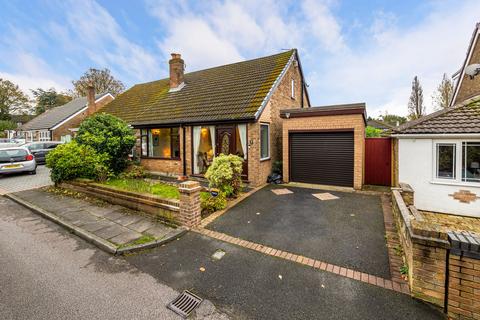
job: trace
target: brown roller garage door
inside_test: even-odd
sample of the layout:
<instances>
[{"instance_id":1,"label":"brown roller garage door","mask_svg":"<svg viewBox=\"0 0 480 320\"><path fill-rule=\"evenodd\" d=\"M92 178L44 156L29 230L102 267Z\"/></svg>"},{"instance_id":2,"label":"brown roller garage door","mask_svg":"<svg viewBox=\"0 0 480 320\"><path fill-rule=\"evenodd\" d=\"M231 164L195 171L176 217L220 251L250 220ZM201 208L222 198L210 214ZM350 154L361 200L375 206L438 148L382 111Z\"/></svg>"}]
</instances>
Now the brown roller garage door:
<instances>
[{"instance_id":1,"label":"brown roller garage door","mask_svg":"<svg viewBox=\"0 0 480 320\"><path fill-rule=\"evenodd\" d=\"M354 159L354 141L353 132L334 132L297 132L289 134L290 166L290 181L329 185L346 186L353 187Z\"/></svg>"}]
</instances>

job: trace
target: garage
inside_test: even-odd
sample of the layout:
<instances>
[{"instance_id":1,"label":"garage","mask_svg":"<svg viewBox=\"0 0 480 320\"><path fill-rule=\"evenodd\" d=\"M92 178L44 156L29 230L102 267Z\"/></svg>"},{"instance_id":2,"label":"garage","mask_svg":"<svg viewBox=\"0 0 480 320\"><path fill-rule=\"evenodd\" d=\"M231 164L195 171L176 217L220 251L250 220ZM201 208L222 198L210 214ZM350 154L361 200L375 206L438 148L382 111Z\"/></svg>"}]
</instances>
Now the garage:
<instances>
[{"instance_id":1,"label":"garage","mask_svg":"<svg viewBox=\"0 0 480 320\"><path fill-rule=\"evenodd\" d=\"M290 181L316 184L353 187L354 177L354 135L353 131L342 132L332 131L328 132L290 132L289 136L290 146Z\"/></svg>"},{"instance_id":2,"label":"garage","mask_svg":"<svg viewBox=\"0 0 480 320\"><path fill-rule=\"evenodd\" d=\"M292 182L345 187L357 189L361 189L363 185L364 173L365 133L366 120L365 103L315 107L300 109L281 110L280 116L284 119L282 133L283 155L283 179L287 182Z\"/></svg>"}]
</instances>

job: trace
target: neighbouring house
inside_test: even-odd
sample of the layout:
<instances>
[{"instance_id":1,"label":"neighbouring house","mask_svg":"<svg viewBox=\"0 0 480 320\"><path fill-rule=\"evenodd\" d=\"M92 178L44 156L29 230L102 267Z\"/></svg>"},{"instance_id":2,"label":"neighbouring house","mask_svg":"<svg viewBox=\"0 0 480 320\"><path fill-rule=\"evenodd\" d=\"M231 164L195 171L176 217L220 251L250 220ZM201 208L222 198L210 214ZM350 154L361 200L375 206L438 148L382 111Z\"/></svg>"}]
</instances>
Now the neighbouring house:
<instances>
[{"instance_id":1,"label":"neighbouring house","mask_svg":"<svg viewBox=\"0 0 480 320\"><path fill-rule=\"evenodd\" d=\"M395 150L397 161L398 181L409 184L415 192L415 207L420 210L469 216L480 217L480 75L473 78L465 74L465 69L468 65L480 63L480 24L477 24L470 44L465 62L460 70L451 107L431 114L396 128L394 136L397 140L395 144Z\"/></svg>"},{"instance_id":2,"label":"neighbouring house","mask_svg":"<svg viewBox=\"0 0 480 320\"><path fill-rule=\"evenodd\" d=\"M244 159L244 179L252 185L259 185L265 183L275 161L282 160L282 122L285 120L280 117L280 110L310 108L310 103L297 50L293 49L285 52L265 57L184 74L185 64L180 54L173 54L169 62L170 70L169 78L136 85L118 96L115 100L105 107L104 111L124 119L136 129L137 137L137 153L140 157L142 165L151 172L175 176L203 176L215 156L221 154L236 154Z\"/></svg>"},{"instance_id":3,"label":"neighbouring house","mask_svg":"<svg viewBox=\"0 0 480 320\"><path fill-rule=\"evenodd\" d=\"M379 120L373 119L368 119L367 122L367 126L372 127L377 129L382 130L382 135L387 136L389 135L394 127L394 126L391 125Z\"/></svg>"},{"instance_id":4,"label":"neighbouring house","mask_svg":"<svg viewBox=\"0 0 480 320\"><path fill-rule=\"evenodd\" d=\"M114 100L114 97L109 93L95 94L93 87L89 87L87 97L82 97L74 99L66 104L46 111L23 125L17 131L16 135L25 138L27 142L38 141L70 141L75 135L81 122L88 116L102 109L105 105Z\"/></svg>"},{"instance_id":5,"label":"neighbouring house","mask_svg":"<svg viewBox=\"0 0 480 320\"><path fill-rule=\"evenodd\" d=\"M170 62L170 78L136 85L120 95L103 110L125 120L136 129L137 139L136 151L143 166L152 172L175 176L202 176L211 164L214 157L220 154L236 154L244 159L243 178L253 186L264 184L271 173L273 166L283 168L283 181L331 185L360 189L363 183L365 120L365 103L317 107L311 106L297 49L293 49L282 53L251 60L184 74L185 63L179 54L173 54Z\"/></svg>"}]
</instances>

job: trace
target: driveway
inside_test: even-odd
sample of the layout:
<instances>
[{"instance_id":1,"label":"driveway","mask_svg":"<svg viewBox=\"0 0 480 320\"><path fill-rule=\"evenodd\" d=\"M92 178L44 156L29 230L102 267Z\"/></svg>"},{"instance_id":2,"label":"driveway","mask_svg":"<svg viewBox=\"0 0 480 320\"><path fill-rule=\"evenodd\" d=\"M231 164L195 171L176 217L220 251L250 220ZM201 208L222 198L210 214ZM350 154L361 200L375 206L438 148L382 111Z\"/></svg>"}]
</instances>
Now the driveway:
<instances>
[{"instance_id":1,"label":"driveway","mask_svg":"<svg viewBox=\"0 0 480 320\"><path fill-rule=\"evenodd\" d=\"M188 289L213 302L216 307L234 319L346 319L350 320L361 319L401 319L410 320L445 319L442 313L435 310L429 306L404 294L385 289L352 279L267 255L191 232L178 240L166 245L141 254L127 256L126 260L142 272L150 275L178 291ZM222 259L217 260L212 256L219 249L226 253Z\"/></svg>"},{"instance_id":2,"label":"driveway","mask_svg":"<svg viewBox=\"0 0 480 320\"><path fill-rule=\"evenodd\" d=\"M326 191L287 186L267 186L246 199L209 224L206 228L238 238L269 246L279 250L285 251L385 278L390 280L389 260L385 237L385 232L381 200L379 196L333 191ZM319 200L313 194L328 193L338 198L330 200ZM276 195L272 190L287 189L292 193L280 195Z\"/></svg>"},{"instance_id":3,"label":"driveway","mask_svg":"<svg viewBox=\"0 0 480 320\"><path fill-rule=\"evenodd\" d=\"M0 175L0 195L3 194L21 191L33 189L42 187L47 186L53 184L50 178L50 169L43 165L39 165L37 168L37 175L21 174L13 174L4 176Z\"/></svg>"}]
</instances>

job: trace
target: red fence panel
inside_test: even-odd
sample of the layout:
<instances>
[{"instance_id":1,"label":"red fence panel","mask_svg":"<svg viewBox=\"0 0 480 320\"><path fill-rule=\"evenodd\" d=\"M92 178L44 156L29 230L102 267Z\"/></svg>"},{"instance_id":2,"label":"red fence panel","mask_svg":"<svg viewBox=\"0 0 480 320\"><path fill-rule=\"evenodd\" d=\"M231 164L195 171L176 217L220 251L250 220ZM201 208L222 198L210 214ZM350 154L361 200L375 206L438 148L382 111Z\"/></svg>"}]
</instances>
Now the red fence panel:
<instances>
[{"instance_id":1,"label":"red fence panel","mask_svg":"<svg viewBox=\"0 0 480 320\"><path fill-rule=\"evenodd\" d=\"M391 175L392 171L391 166L391 138L365 138L365 184L372 185L376 185L391 186Z\"/></svg>"}]
</instances>

